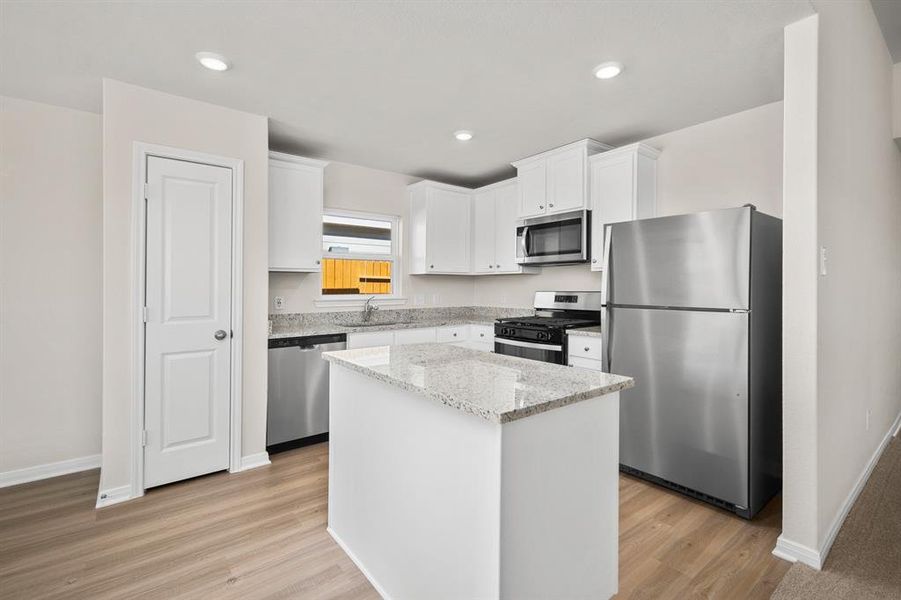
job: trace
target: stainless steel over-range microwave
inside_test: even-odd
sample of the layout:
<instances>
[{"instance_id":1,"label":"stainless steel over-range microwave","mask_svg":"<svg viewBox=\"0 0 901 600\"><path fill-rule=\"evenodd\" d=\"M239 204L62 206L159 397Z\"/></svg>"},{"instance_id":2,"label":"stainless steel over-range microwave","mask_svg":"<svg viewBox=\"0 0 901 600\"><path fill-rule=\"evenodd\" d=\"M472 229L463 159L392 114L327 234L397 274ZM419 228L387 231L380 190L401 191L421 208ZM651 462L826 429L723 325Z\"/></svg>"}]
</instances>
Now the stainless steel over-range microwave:
<instances>
[{"instance_id":1,"label":"stainless steel over-range microwave","mask_svg":"<svg viewBox=\"0 0 901 600\"><path fill-rule=\"evenodd\" d=\"M590 210L577 210L569 212L521 219L517 221L516 236L517 264L564 264L585 262L589 261L590 235Z\"/></svg>"}]
</instances>

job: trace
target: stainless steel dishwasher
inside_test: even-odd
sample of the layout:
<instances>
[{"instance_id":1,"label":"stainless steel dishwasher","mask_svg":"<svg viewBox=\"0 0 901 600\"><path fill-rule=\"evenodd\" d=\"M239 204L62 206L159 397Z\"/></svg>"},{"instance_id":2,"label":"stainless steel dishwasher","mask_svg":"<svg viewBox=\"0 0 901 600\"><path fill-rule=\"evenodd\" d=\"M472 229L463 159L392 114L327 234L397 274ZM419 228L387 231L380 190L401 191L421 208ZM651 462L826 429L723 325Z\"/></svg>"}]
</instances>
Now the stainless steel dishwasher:
<instances>
[{"instance_id":1,"label":"stainless steel dishwasher","mask_svg":"<svg viewBox=\"0 0 901 600\"><path fill-rule=\"evenodd\" d=\"M267 448L270 452L276 452L327 439L329 398L329 371L328 362L322 358L322 352L346 349L346 334L334 334L269 340L268 363L268 393Z\"/></svg>"}]
</instances>

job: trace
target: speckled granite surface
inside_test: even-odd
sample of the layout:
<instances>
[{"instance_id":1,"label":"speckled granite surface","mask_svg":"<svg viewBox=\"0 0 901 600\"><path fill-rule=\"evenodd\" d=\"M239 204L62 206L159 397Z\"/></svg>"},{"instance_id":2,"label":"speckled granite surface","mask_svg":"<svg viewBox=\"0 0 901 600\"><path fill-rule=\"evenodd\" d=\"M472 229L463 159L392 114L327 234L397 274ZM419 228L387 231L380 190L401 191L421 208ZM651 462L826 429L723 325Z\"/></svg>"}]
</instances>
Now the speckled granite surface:
<instances>
[{"instance_id":1,"label":"speckled granite surface","mask_svg":"<svg viewBox=\"0 0 901 600\"><path fill-rule=\"evenodd\" d=\"M568 330L565 332L569 335L573 335L589 337L602 337L602 330L600 326L596 326L596 327L578 328Z\"/></svg>"},{"instance_id":2,"label":"speckled granite surface","mask_svg":"<svg viewBox=\"0 0 901 600\"><path fill-rule=\"evenodd\" d=\"M273 327L268 339L275 339L329 334L383 331L402 329L435 327L473 323L480 324L493 324L497 318L530 315L534 314L533 309L489 307L441 307L441 308L383 309L373 312L370 325L364 326L357 325L362 321L362 314L360 310L310 313L275 314L269 316Z\"/></svg>"},{"instance_id":3,"label":"speckled granite surface","mask_svg":"<svg viewBox=\"0 0 901 600\"><path fill-rule=\"evenodd\" d=\"M584 400L632 387L635 381L629 377L591 371L442 344L398 345L323 353L327 360L408 391L415 392L453 408L476 415L492 422L504 423Z\"/></svg>"}]
</instances>

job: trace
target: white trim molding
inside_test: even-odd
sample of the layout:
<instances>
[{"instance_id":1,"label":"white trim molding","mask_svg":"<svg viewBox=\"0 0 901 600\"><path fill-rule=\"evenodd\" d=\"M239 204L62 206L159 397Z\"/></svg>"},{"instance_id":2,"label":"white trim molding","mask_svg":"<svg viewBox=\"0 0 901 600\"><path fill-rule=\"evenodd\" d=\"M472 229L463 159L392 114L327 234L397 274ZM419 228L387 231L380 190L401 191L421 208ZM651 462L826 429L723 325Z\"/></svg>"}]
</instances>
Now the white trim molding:
<instances>
[{"instance_id":1,"label":"white trim molding","mask_svg":"<svg viewBox=\"0 0 901 600\"><path fill-rule=\"evenodd\" d=\"M258 453L242 457L239 468L235 470L230 470L230 472L240 472L265 466L271 464L267 451Z\"/></svg>"},{"instance_id":2,"label":"white trim molding","mask_svg":"<svg viewBox=\"0 0 901 600\"><path fill-rule=\"evenodd\" d=\"M132 487L129 485L103 490L99 490L97 500L95 506L97 509L121 503L136 497L132 495Z\"/></svg>"},{"instance_id":3,"label":"white trim molding","mask_svg":"<svg viewBox=\"0 0 901 600\"><path fill-rule=\"evenodd\" d=\"M901 428L901 413L899 413L864 468L832 522L819 548L816 550L787 539L782 535L778 537L776 546L772 552L775 556L791 562L799 561L817 570L821 569L844 522L864 488L871 474L888 444Z\"/></svg>"},{"instance_id":4,"label":"white trim molding","mask_svg":"<svg viewBox=\"0 0 901 600\"><path fill-rule=\"evenodd\" d=\"M3 472L0 472L0 488L12 486L78 472L99 468L101 464L101 454L97 454L71 459Z\"/></svg>"},{"instance_id":5,"label":"white trim molding","mask_svg":"<svg viewBox=\"0 0 901 600\"><path fill-rule=\"evenodd\" d=\"M131 420L131 456L128 493L123 495L120 487L102 491L98 494L97 508L142 496L144 492L144 457L142 442L144 403L145 334L143 316L145 281L146 216L144 202L144 183L147 177L147 158L153 156L223 167L232 170L232 286L230 406L229 472L242 471L242 412L243 400L242 385L243 363L243 248L244 160L178 148L140 142L133 142L132 206L132 295L133 365Z\"/></svg>"},{"instance_id":6,"label":"white trim molding","mask_svg":"<svg viewBox=\"0 0 901 600\"><path fill-rule=\"evenodd\" d=\"M817 551L806 546L787 539L782 535L777 538L777 543L772 553L777 557L790 562L800 562L809 566L817 570L821 570L821 554Z\"/></svg>"}]
</instances>

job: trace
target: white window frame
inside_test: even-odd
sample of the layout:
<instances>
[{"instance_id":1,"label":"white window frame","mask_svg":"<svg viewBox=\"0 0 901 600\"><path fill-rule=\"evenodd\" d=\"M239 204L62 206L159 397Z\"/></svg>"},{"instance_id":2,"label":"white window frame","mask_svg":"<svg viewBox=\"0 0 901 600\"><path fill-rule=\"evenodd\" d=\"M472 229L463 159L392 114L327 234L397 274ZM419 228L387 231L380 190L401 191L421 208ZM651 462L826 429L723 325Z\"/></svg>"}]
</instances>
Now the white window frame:
<instances>
[{"instance_id":1,"label":"white window frame","mask_svg":"<svg viewBox=\"0 0 901 600\"><path fill-rule=\"evenodd\" d=\"M372 303L378 306L401 305L406 303L406 299L402 294L401 288L403 279L401 217L397 215L393 215L341 209L337 209L325 207L323 211L323 218L327 215L365 219L387 221L391 222L392 234L392 253L388 255L382 254L355 254L322 252L322 258L353 259L387 261L392 262L391 279L392 293L385 295L375 295ZM320 274L320 294L314 302L314 306L341 307L348 307L353 308L362 307L370 296L359 294L321 295L321 271Z\"/></svg>"}]
</instances>

